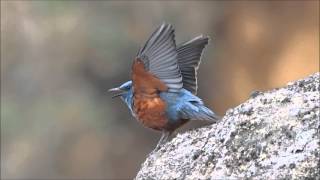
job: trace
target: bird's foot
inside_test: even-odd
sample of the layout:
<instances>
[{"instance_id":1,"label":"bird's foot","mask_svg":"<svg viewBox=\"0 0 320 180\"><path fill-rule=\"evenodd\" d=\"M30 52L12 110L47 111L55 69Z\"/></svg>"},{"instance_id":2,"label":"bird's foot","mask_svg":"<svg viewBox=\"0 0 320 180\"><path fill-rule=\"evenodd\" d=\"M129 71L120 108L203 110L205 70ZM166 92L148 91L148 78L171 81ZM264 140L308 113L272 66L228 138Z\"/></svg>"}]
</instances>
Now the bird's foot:
<instances>
[{"instance_id":1,"label":"bird's foot","mask_svg":"<svg viewBox=\"0 0 320 180\"><path fill-rule=\"evenodd\" d=\"M155 148L150 154L153 154L162 148L162 147L165 143L166 142L167 142L169 135L170 137L171 132L169 132L163 131L163 133Z\"/></svg>"},{"instance_id":2,"label":"bird's foot","mask_svg":"<svg viewBox=\"0 0 320 180\"><path fill-rule=\"evenodd\" d=\"M153 151L156 151L160 150L164 143L158 143Z\"/></svg>"}]
</instances>

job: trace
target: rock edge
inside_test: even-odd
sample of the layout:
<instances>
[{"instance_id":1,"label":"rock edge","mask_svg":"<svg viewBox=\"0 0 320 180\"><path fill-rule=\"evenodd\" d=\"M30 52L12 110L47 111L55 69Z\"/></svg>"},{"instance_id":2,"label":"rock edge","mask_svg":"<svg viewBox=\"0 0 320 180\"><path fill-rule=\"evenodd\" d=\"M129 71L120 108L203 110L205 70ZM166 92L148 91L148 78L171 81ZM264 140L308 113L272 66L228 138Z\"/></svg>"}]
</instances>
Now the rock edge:
<instances>
[{"instance_id":1,"label":"rock edge","mask_svg":"<svg viewBox=\"0 0 320 180\"><path fill-rule=\"evenodd\" d=\"M320 127L319 118L320 105L319 94L320 89L319 82L319 72L298 81L288 83L286 87L280 88L265 92L256 92L251 95L250 99L236 107L228 110L222 121L216 124L179 134L159 150L149 155L137 175L135 179L228 179L249 178L258 179L305 178L320 179L319 159L320 155L319 131Z\"/></svg>"}]
</instances>

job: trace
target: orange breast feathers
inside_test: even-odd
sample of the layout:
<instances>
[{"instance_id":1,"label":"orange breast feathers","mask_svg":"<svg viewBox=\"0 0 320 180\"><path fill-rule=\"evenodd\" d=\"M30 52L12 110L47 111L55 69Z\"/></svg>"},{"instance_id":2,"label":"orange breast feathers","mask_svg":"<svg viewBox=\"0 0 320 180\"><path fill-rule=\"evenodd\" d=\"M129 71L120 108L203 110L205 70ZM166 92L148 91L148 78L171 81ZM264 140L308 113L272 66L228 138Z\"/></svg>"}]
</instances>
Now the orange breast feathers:
<instances>
[{"instance_id":1,"label":"orange breast feathers","mask_svg":"<svg viewBox=\"0 0 320 180\"><path fill-rule=\"evenodd\" d=\"M167 91L168 87L160 80L152 74L145 70L142 60L136 59L133 64L132 70L133 92L133 109L138 119L144 126L157 130L162 130L166 125L168 121L165 115L166 104L159 96L159 92L163 91Z\"/></svg>"},{"instance_id":2,"label":"orange breast feathers","mask_svg":"<svg viewBox=\"0 0 320 180\"><path fill-rule=\"evenodd\" d=\"M135 96L137 97L134 97L134 102L133 107L134 105L134 110L137 116L139 121L145 126L156 130L161 130L165 128L167 124L168 120L165 115L166 104L159 98L139 98L139 96Z\"/></svg>"}]
</instances>

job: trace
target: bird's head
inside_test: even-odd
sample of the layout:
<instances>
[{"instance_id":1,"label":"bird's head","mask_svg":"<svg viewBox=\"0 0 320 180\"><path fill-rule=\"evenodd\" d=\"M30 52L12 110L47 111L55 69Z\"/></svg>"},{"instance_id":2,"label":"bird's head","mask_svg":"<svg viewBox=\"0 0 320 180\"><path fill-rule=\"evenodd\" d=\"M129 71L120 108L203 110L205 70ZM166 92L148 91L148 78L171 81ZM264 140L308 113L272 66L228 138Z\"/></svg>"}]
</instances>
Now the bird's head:
<instances>
[{"instance_id":1,"label":"bird's head","mask_svg":"<svg viewBox=\"0 0 320 180\"><path fill-rule=\"evenodd\" d=\"M121 99L126 101L132 93L132 81L128 81L124 83L118 87L110 89L109 88L109 92L113 92L117 93L111 98L121 97Z\"/></svg>"}]
</instances>

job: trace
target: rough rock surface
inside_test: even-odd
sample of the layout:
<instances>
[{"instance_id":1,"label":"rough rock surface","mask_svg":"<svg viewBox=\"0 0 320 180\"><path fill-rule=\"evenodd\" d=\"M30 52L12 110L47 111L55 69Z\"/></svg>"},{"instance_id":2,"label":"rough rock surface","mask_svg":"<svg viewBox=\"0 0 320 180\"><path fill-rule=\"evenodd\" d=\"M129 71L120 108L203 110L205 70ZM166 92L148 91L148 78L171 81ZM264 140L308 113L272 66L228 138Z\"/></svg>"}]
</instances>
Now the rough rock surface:
<instances>
[{"instance_id":1,"label":"rough rock surface","mask_svg":"<svg viewBox=\"0 0 320 180\"><path fill-rule=\"evenodd\" d=\"M304 79L289 83L286 87L273 90L266 92L256 92L252 94L250 99L244 103L234 108L227 111L222 121L216 124L179 134L159 150L150 154L142 166L135 179L236 179L240 178L267 179L280 179L303 178L320 179L319 159L320 153L319 132L320 124L319 115L320 107L319 93L320 89L319 84L319 72Z\"/></svg>"}]
</instances>

